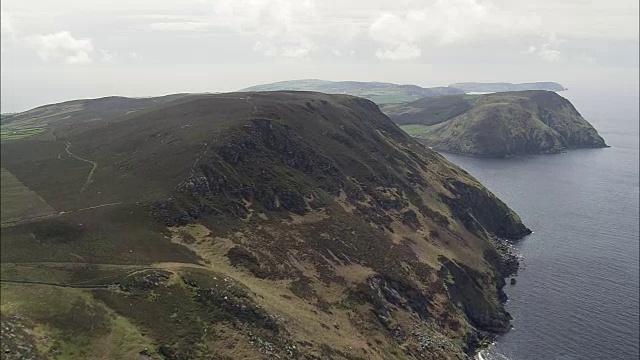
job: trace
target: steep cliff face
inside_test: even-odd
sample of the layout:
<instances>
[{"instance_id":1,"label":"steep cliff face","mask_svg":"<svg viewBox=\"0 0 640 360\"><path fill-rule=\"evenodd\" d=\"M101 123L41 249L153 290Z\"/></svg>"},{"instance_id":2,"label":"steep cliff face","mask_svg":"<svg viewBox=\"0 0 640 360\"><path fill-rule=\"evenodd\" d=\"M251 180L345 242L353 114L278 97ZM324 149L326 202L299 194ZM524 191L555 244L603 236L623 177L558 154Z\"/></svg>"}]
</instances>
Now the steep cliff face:
<instances>
[{"instance_id":1,"label":"steep cliff face","mask_svg":"<svg viewBox=\"0 0 640 360\"><path fill-rule=\"evenodd\" d=\"M293 358L378 359L403 358L456 359L471 356L483 340L510 328L510 318L502 306L504 278L517 268L497 238L516 239L529 233L516 214L468 174L398 129L371 101L350 96L289 92L224 94L203 96L67 138L76 152L98 164L89 187L73 200L84 205L96 200L110 204L122 202L107 213L98 213L90 220L73 218L89 214L80 211L58 221L84 225L75 242L63 246L86 261L97 258L92 249L73 245L94 239L106 223L114 231L142 227L161 236L157 240L146 234L143 240L148 248L179 245L190 250L197 260L175 260L175 252L163 252L151 261L166 272L115 281L122 290L89 290L99 301L155 340L154 352L167 359L204 358L206 353L229 358L236 356ZM27 180L25 166L9 163L9 170L25 178L24 183L45 194L46 182ZM30 224L3 230L3 239L29 239ZM3 252L3 259L20 258L22 242L8 240L15 247ZM132 309L145 307L163 315L153 318ZM2 151L23 149L16 144L5 144ZM124 259L135 261L131 252L124 252ZM175 326L175 334L161 331Z\"/></svg>"},{"instance_id":2,"label":"steep cliff face","mask_svg":"<svg viewBox=\"0 0 640 360\"><path fill-rule=\"evenodd\" d=\"M425 126L414 129L414 135L430 146L442 150L457 153L482 156L502 156L543 153L556 153L565 149L606 147L605 143L594 128L580 115L569 101L553 92L545 91L521 91L479 95L453 96L423 100L418 102L387 107L383 110L395 121L404 125L416 124Z\"/></svg>"}]
</instances>

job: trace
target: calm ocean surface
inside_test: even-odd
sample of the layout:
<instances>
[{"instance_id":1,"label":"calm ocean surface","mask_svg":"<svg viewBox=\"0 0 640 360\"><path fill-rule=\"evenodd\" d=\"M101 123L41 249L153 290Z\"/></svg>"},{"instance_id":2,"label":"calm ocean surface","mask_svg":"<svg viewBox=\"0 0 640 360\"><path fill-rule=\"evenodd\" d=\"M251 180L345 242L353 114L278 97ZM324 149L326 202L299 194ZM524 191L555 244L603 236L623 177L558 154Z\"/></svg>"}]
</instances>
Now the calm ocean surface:
<instances>
[{"instance_id":1,"label":"calm ocean surface","mask_svg":"<svg viewBox=\"0 0 640 360\"><path fill-rule=\"evenodd\" d=\"M515 286L507 285L505 290L509 297L507 308L514 318L514 329L498 340L493 348L483 355L483 359L544 360L638 359L640 355L639 262L639 122L637 89L621 96L601 91L589 93L570 90L559 94L572 101L580 113L593 124L611 148L603 149L573 150L565 154L524 157L509 159L481 159L442 154L472 174L520 215L524 223L535 232L515 245L515 252L522 257L522 268Z\"/></svg>"}]
</instances>

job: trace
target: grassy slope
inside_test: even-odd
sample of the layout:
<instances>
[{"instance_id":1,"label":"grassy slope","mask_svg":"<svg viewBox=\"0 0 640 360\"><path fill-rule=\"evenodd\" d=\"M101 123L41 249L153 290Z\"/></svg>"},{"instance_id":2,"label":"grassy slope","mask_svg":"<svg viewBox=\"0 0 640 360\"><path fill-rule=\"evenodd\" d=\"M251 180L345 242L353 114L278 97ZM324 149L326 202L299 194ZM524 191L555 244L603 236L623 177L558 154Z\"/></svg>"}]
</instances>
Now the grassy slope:
<instances>
[{"instance_id":1,"label":"grassy slope","mask_svg":"<svg viewBox=\"0 0 640 360\"><path fill-rule=\"evenodd\" d=\"M171 95L149 98L130 98L113 96L95 99L76 100L41 106L25 112L7 115L3 115L0 127L2 141L10 141L28 137L50 130L54 127L58 127L60 132L65 130L63 128L71 125L76 126L83 123L106 121L121 116L139 111L143 109L160 105L188 96L188 94L175 94Z\"/></svg>"},{"instance_id":2,"label":"grassy slope","mask_svg":"<svg viewBox=\"0 0 640 360\"><path fill-rule=\"evenodd\" d=\"M473 100L475 97L471 95L451 95L447 96L420 99L407 104L389 105L382 107L383 112L394 120L394 122L400 125L411 125L418 124L427 126L434 125L453 118L469 110L473 107Z\"/></svg>"},{"instance_id":3,"label":"grassy slope","mask_svg":"<svg viewBox=\"0 0 640 360\"><path fill-rule=\"evenodd\" d=\"M528 232L514 213L466 173L416 142L395 126L370 101L348 96L282 92L209 95L129 116L102 127L73 132L57 141L16 140L2 144L3 167L63 215L1 228L3 316L3 324L15 323L26 332L24 343L37 344L40 337L58 346L38 350L50 358L83 358L105 347L134 354L148 347L151 354L169 359L200 358L207 354L221 358L258 358L276 354L282 358L388 359L393 358L455 358L471 352L488 331L505 331L509 318L497 300L504 271L491 236L518 238ZM58 157L67 140L75 154L98 164L92 184L83 192L79 191L91 167L80 161ZM51 296L53 306L43 307L44 315L30 310L40 301L30 292ZM93 320L81 338L72 335L79 315ZM123 353L105 351L102 358L121 358ZM131 339L126 348L118 345L124 336Z\"/></svg>"},{"instance_id":4,"label":"grassy slope","mask_svg":"<svg viewBox=\"0 0 640 360\"><path fill-rule=\"evenodd\" d=\"M521 91L481 95L452 96L422 100L403 105L382 108L394 121L404 125L424 125L410 128L414 135L429 145L441 150L479 156L502 156L538 153L554 153L570 148L606 147L604 141L597 132L575 109L569 101L552 92L544 91Z\"/></svg>"},{"instance_id":5,"label":"grassy slope","mask_svg":"<svg viewBox=\"0 0 640 360\"><path fill-rule=\"evenodd\" d=\"M1 179L0 198L2 198L1 207L1 215L2 223L19 220L25 218L29 218L43 216L54 213L54 210L34 192L30 190L25 186L13 175L4 168L0 168Z\"/></svg>"},{"instance_id":6,"label":"grassy slope","mask_svg":"<svg viewBox=\"0 0 640 360\"><path fill-rule=\"evenodd\" d=\"M415 100L426 97L463 93L463 91L450 87L423 88L415 85L401 85L389 83L371 82L341 81L336 82L321 80L310 79L308 80L298 80L278 82L269 84L258 85L241 90L242 91L267 91L290 90L315 91L332 94L348 94L363 97L372 101L379 105L386 104L393 104L402 103Z\"/></svg>"}]
</instances>

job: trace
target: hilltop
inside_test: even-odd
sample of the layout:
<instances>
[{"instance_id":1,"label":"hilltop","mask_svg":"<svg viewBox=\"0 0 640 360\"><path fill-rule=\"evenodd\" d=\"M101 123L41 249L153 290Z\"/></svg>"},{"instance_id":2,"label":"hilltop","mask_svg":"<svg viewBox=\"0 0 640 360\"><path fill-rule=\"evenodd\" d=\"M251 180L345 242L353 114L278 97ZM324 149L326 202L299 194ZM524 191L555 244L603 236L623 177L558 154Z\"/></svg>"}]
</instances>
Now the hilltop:
<instances>
[{"instance_id":1,"label":"hilltop","mask_svg":"<svg viewBox=\"0 0 640 360\"><path fill-rule=\"evenodd\" d=\"M560 84L555 82L545 82L523 83L517 84L501 82L497 83L467 82L462 83L457 83L449 85L449 87L462 90L466 92L500 92L517 91L536 90L559 91L563 91L567 89Z\"/></svg>"},{"instance_id":2,"label":"hilltop","mask_svg":"<svg viewBox=\"0 0 640 360\"><path fill-rule=\"evenodd\" d=\"M519 91L480 95L459 95L422 99L414 102L384 107L383 111L393 120L426 144L436 149L449 152L480 156L503 156L544 153L554 153L573 148L593 148L606 147L605 142L591 125L581 116L570 102L554 92L544 91Z\"/></svg>"},{"instance_id":3,"label":"hilltop","mask_svg":"<svg viewBox=\"0 0 640 360\"><path fill-rule=\"evenodd\" d=\"M331 94L347 94L362 97L370 100L378 104L384 104L401 103L415 100L426 97L438 96L465 93L462 90L451 87L437 87L425 88L415 85L402 85L390 83L374 82L336 81L338 82L312 79L306 80L298 80L277 82L249 87L239 91L271 91L286 90L309 91L321 92Z\"/></svg>"},{"instance_id":4,"label":"hilltop","mask_svg":"<svg viewBox=\"0 0 640 360\"><path fill-rule=\"evenodd\" d=\"M156 106L109 121L89 122L71 131L55 125L40 134L1 143L3 174L1 252L3 353L14 355L21 352L34 358L262 359L466 359L496 334L509 330L511 318L503 307L505 278L518 270L502 239L517 239L530 233L515 213L467 173L404 133L369 100L350 96L313 93L271 92L199 95ZM8 210L14 217L4 222Z\"/></svg>"},{"instance_id":5,"label":"hilltop","mask_svg":"<svg viewBox=\"0 0 640 360\"><path fill-rule=\"evenodd\" d=\"M0 120L3 141L24 138L43 132L53 127L68 128L84 124L96 122L106 122L114 118L134 113L143 109L174 101L192 95L188 94L173 94L159 97L137 98L132 98L117 96L113 96L94 99L81 99L46 105L41 106L28 111L10 114L3 114Z\"/></svg>"}]
</instances>

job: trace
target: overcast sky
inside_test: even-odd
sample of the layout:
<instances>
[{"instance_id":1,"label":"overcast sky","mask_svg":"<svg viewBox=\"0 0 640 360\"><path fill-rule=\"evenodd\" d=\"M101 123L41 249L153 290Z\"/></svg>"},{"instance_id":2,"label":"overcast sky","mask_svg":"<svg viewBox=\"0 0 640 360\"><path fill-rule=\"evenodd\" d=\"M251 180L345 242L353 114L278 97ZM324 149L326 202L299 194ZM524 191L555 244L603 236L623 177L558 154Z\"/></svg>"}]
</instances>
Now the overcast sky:
<instances>
[{"instance_id":1,"label":"overcast sky","mask_svg":"<svg viewBox=\"0 0 640 360\"><path fill-rule=\"evenodd\" d=\"M55 0L2 0L2 35L1 84L2 112L22 111L42 104L78 98L112 95L147 96L171 93L231 91L260 83L305 78L411 83L423 86L439 86L461 81L557 81L568 87L592 86L605 82L637 89L639 40L638 0L340 0Z\"/></svg>"}]
</instances>

